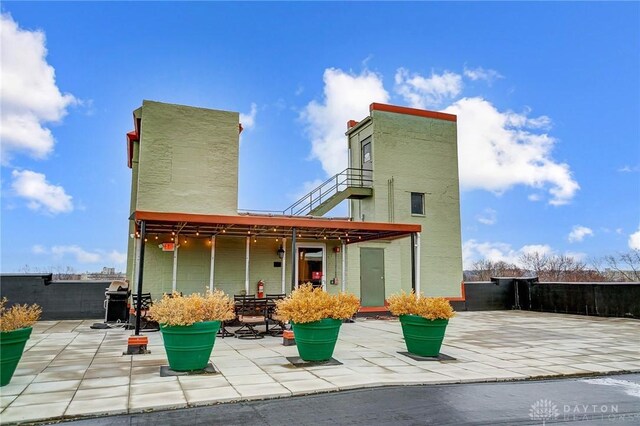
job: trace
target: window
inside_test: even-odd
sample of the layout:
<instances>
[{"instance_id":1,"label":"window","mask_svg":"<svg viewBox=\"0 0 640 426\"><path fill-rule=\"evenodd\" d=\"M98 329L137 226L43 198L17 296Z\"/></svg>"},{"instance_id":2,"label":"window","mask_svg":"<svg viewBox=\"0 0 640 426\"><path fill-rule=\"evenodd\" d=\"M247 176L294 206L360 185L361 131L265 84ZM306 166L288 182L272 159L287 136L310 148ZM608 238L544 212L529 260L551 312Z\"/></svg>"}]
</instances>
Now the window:
<instances>
[{"instance_id":1,"label":"window","mask_svg":"<svg viewBox=\"0 0 640 426\"><path fill-rule=\"evenodd\" d=\"M424 215L424 193L411 192L411 215Z\"/></svg>"},{"instance_id":2,"label":"window","mask_svg":"<svg viewBox=\"0 0 640 426\"><path fill-rule=\"evenodd\" d=\"M362 159L363 165L367 163L371 163L371 144L372 143L368 142L363 144L362 149Z\"/></svg>"}]
</instances>

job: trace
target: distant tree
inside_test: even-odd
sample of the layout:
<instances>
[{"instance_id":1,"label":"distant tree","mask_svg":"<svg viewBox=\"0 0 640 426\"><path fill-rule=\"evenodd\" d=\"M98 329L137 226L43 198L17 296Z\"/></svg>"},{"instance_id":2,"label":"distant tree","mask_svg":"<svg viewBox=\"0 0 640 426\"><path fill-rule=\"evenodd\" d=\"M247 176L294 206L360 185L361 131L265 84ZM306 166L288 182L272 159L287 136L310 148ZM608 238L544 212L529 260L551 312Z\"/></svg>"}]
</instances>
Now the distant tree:
<instances>
[{"instance_id":1,"label":"distant tree","mask_svg":"<svg viewBox=\"0 0 640 426\"><path fill-rule=\"evenodd\" d=\"M472 270L467 274L468 276L467 280L488 281L493 277L518 277L522 276L522 270L514 264L509 263L502 261L492 261L484 259L474 262Z\"/></svg>"},{"instance_id":2,"label":"distant tree","mask_svg":"<svg viewBox=\"0 0 640 426\"><path fill-rule=\"evenodd\" d=\"M640 250L635 250L635 249L628 252L615 255L609 255L602 257L604 258L594 260L593 262L598 272L607 277L609 281L640 282Z\"/></svg>"}]
</instances>

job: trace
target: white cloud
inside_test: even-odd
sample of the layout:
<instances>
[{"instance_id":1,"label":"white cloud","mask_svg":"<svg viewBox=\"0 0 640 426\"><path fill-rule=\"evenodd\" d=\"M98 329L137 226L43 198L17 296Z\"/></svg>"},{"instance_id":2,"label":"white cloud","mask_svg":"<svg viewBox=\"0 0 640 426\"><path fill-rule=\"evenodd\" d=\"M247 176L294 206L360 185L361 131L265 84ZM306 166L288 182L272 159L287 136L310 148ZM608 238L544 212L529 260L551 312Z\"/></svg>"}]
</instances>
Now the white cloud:
<instances>
[{"instance_id":1,"label":"white cloud","mask_svg":"<svg viewBox=\"0 0 640 426\"><path fill-rule=\"evenodd\" d=\"M520 266L519 258L524 254L538 253L541 255L552 255L556 252L548 245L544 244L538 244L526 245L518 249L514 249L509 243L495 242L479 242L472 239L467 241L463 242L463 263L465 269L470 269L475 261L484 259L494 262L502 261Z\"/></svg>"},{"instance_id":2,"label":"white cloud","mask_svg":"<svg viewBox=\"0 0 640 426\"><path fill-rule=\"evenodd\" d=\"M640 250L640 229L634 233L630 234L628 241L628 245L630 249L636 250Z\"/></svg>"},{"instance_id":3,"label":"white cloud","mask_svg":"<svg viewBox=\"0 0 640 426\"><path fill-rule=\"evenodd\" d=\"M54 185L46 181L46 175L28 170L19 171L13 169L12 176L13 180L12 187L17 195L28 200L27 206L33 210L44 210L49 213L53 214L69 212L73 210L72 197L66 193L62 186Z\"/></svg>"},{"instance_id":4,"label":"white cloud","mask_svg":"<svg viewBox=\"0 0 640 426\"><path fill-rule=\"evenodd\" d=\"M0 123L0 138L2 142L2 162L7 164L13 153L24 153L36 159L44 158L53 151L54 141L52 133L44 124L59 121L67 114L67 107L77 102L73 95L61 93L55 82L55 70L46 60L45 34L40 31L30 31L21 29L8 13L3 13L0 18L0 45L2 45L0 64L2 79Z\"/></svg>"},{"instance_id":5,"label":"white cloud","mask_svg":"<svg viewBox=\"0 0 640 426\"><path fill-rule=\"evenodd\" d=\"M633 166L625 165L622 167L621 167L616 171L623 173L632 173L639 172L640 170L640 165Z\"/></svg>"},{"instance_id":6,"label":"white cloud","mask_svg":"<svg viewBox=\"0 0 640 426\"><path fill-rule=\"evenodd\" d=\"M474 69L470 69L465 67L464 70L464 76L474 81L480 80L484 80L490 85L497 79L505 78L501 74L494 70L490 69L485 69L481 67L478 67Z\"/></svg>"},{"instance_id":7,"label":"white cloud","mask_svg":"<svg viewBox=\"0 0 640 426\"><path fill-rule=\"evenodd\" d=\"M399 68L395 75L396 92L403 96L410 106L421 109L440 106L443 102L454 98L460 94L462 90L462 77L458 74L447 71L441 74L432 73L430 77L424 77L416 73L411 74L409 71L403 68Z\"/></svg>"},{"instance_id":8,"label":"white cloud","mask_svg":"<svg viewBox=\"0 0 640 426\"><path fill-rule=\"evenodd\" d=\"M245 130L252 129L255 125L255 120L257 113L257 105L252 102L250 112L247 114L241 113L239 118L240 122Z\"/></svg>"},{"instance_id":9,"label":"white cloud","mask_svg":"<svg viewBox=\"0 0 640 426\"><path fill-rule=\"evenodd\" d=\"M71 256L75 262L83 264L92 264L113 265L117 267L123 267L126 262L126 254L115 250L108 252L98 249L90 251L83 248L77 245L62 245L52 246L50 249L41 245L33 245L32 252L36 254L47 255L51 255L54 259L59 260L68 256Z\"/></svg>"},{"instance_id":10,"label":"white cloud","mask_svg":"<svg viewBox=\"0 0 640 426\"><path fill-rule=\"evenodd\" d=\"M568 236L568 241L572 243L579 242L583 241L585 237L594 235L593 230L587 227L579 225L575 225L572 229Z\"/></svg>"},{"instance_id":11,"label":"white cloud","mask_svg":"<svg viewBox=\"0 0 640 426\"><path fill-rule=\"evenodd\" d=\"M549 205L561 205L569 203L579 188L578 184L573 178L568 164L555 162L551 155L556 140L547 134L533 131L549 125L550 121L547 117L528 118L527 113L501 112L489 102L480 97L460 99L443 111L458 115L458 145L461 189L466 190L482 189L500 194L516 185L525 185L536 189L547 188L550 195Z\"/></svg>"},{"instance_id":12,"label":"white cloud","mask_svg":"<svg viewBox=\"0 0 640 426\"><path fill-rule=\"evenodd\" d=\"M324 82L324 98L322 102L312 101L305 108L301 115L312 141L312 149L311 156L320 161L325 172L330 176L340 172L347 167L347 146L344 134L346 130L346 122L351 119L359 120L369 115L369 105L373 102L387 103L389 99L389 95L383 86L381 76L366 69L358 74L343 71L339 69L330 68L325 70L323 78Z\"/></svg>"},{"instance_id":13,"label":"white cloud","mask_svg":"<svg viewBox=\"0 0 640 426\"><path fill-rule=\"evenodd\" d=\"M478 222L479 222L486 225L494 225L497 221L497 213L494 209L488 208L486 208L481 215L478 215L477 218Z\"/></svg>"},{"instance_id":14,"label":"white cloud","mask_svg":"<svg viewBox=\"0 0 640 426\"><path fill-rule=\"evenodd\" d=\"M76 245L72 245L68 246L53 246L51 249L51 253L57 258L61 258L68 254L72 255L78 263L98 263L102 260L102 256L98 253L93 252L89 252Z\"/></svg>"}]
</instances>

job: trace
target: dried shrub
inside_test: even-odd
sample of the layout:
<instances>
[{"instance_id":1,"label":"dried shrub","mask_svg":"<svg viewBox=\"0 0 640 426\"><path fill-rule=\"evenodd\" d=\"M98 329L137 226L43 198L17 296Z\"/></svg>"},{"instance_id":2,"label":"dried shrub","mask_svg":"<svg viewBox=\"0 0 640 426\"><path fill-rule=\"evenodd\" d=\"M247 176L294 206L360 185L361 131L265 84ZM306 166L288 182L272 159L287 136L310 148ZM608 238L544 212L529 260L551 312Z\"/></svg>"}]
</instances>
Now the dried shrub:
<instances>
[{"instance_id":1,"label":"dried shrub","mask_svg":"<svg viewBox=\"0 0 640 426\"><path fill-rule=\"evenodd\" d=\"M456 315L449 301L442 297L425 297L422 295L418 298L413 291L408 294L402 291L400 293L394 294L387 298L389 309L392 314L397 316L402 315L417 315L430 320L439 319L450 319Z\"/></svg>"},{"instance_id":2,"label":"dried shrub","mask_svg":"<svg viewBox=\"0 0 640 426\"><path fill-rule=\"evenodd\" d=\"M5 307L8 301L5 296L0 302L0 331L3 332L13 331L19 329L29 327L39 320L42 310L37 304L27 305L26 304L22 305L17 304L8 309Z\"/></svg>"},{"instance_id":3,"label":"dried shrub","mask_svg":"<svg viewBox=\"0 0 640 426\"><path fill-rule=\"evenodd\" d=\"M183 296L178 293L174 293L170 295L165 294L160 301L154 302L149 311L149 316L154 320L163 325L170 326L187 326L198 322L209 321L223 321L235 318L233 301L223 291L217 290L213 292L208 291L203 297L200 293L195 293L188 296Z\"/></svg>"},{"instance_id":4,"label":"dried shrub","mask_svg":"<svg viewBox=\"0 0 640 426\"><path fill-rule=\"evenodd\" d=\"M282 300L276 301L277 315L285 320L297 323L307 323L317 321L325 318L342 319L347 319L352 317L358 310L360 306L360 300L353 294L347 293L329 294L321 288L314 288L309 282L295 290L286 298Z\"/></svg>"}]
</instances>

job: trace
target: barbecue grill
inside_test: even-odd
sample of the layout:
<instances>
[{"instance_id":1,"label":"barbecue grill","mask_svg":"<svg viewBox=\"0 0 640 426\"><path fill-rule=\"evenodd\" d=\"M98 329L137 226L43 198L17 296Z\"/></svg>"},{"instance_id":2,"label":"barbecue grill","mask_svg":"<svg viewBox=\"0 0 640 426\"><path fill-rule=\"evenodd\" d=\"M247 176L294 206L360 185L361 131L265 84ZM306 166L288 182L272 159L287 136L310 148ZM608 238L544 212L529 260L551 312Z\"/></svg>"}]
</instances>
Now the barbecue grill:
<instances>
[{"instance_id":1,"label":"barbecue grill","mask_svg":"<svg viewBox=\"0 0 640 426\"><path fill-rule=\"evenodd\" d=\"M104 305L105 309L105 323L112 322L127 322L129 314L128 303L130 292L128 281L113 281L108 288L106 288Z\"/></svg>"}]
</instances>

